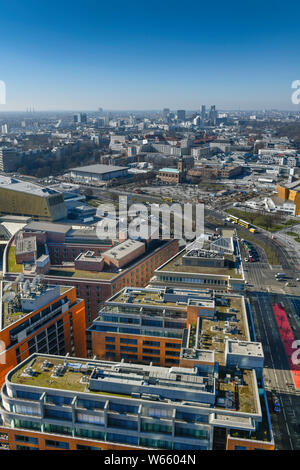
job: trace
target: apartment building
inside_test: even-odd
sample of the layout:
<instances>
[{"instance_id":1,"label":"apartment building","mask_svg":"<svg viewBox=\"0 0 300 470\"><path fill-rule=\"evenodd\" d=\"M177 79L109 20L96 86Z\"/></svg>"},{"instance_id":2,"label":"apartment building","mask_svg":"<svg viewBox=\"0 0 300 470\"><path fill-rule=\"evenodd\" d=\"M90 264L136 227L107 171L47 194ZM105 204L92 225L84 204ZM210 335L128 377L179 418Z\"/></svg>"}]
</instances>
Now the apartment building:
<instances>
[{"instance_id":1,"label":"apartment building","mask_svg":"<svg viewBox=\"0 0 300 470\"><path fill-rule=\"evenodd\" d=\"M6 373L16 365L37 351L43 353L81 355L86 357L86 341L83 333L86 327L85 318L85 308L84 301L76 297L76 288L70 287L44 284L38 275L32 282L21 280L14 282L1 281L1 309L0 342L1 346L0 361L0 382L3 383Z\"/></svg>"}]
</instances>

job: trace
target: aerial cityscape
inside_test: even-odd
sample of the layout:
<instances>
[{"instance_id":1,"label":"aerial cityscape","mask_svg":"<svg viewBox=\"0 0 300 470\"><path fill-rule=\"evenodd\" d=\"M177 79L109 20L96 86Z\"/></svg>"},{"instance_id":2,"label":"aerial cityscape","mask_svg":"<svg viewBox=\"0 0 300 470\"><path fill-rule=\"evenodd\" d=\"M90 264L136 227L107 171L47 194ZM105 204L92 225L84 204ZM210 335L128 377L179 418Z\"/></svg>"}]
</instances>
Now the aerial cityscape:
<instances>
[{"instance_id":1,"label":"aerial cityscape","mask_svg":"<svg viewBox=\"0 0 300 470\"><path fill-rule=\"evenodd\" d=\"M300 43L300 38L287 33L296 23L297 13L269 11L270 1L263 2L254 25L259 34L254 38L250 18L239 28L244 11L227 12L217 1L214 21L210 16L200 32L196 31L196 15L213 13L214 7L200 4L192 11L175 12L164 2L136 10L138 3L120 4L117 16L111 6L97 2L63 1L56 18L57 1L43 6L32 0L27 6L18 0L6 5L0 22L3 54L0 72L0 451L52 450L102 450L115 456L132 455L132 466L137 465L137 449L150 457L147 462L195 464L196 451L300 451L300 69L289 60ZM235 73L238 62L249 81ZM269 49L270 34L282 22ZM218 61L220 89L215 88ZM20 38L25 29L28 33L26 45ZM155 459L155 451L164 456L169 461ZM274 74L276 60L283 73ZM71 6L75 8L71 17L65 17ZM208 68L201 71L200 57ZM278 51L273 64L272 47ZM262 67L260 78L254 67ZM264 32L259 29L268 17Z\"/></svg>"}]
</instances>

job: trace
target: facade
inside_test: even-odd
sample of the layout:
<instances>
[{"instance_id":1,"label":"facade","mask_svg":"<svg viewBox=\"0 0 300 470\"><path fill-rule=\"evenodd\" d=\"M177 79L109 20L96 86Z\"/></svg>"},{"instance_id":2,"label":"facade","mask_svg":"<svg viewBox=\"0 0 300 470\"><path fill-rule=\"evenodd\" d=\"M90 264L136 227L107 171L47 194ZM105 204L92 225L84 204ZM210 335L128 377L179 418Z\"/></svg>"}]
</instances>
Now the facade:
<instances>
[{"instance_id":1,"label":"facade","mask_svg":"<svg viewBox=\"0 0 300 470\"><path fill-rule=\"evenodd\" d=\"M8 214L22 216L29 216L36 220L55 221L67 217L67 211L62 194L48 188L44 188L35 184L21 181L11 178L0 176L0 212L3 214Z\"/></svg>"},{"instance_id":2,"label":"facade","mask_svg":"<svg viewBox=\"0 0 300 470\"><path fill-rule=\"evenodd\" d=\"M85 335L82 334L86 326L84 301L77 298L75 287L44 286L36 278L31 285L29 281L23 282L10 283L3 281L1 285L2 298L1 311L1 319L0 342L1 346L0 363L0 382L3 383L6 373L12 368L35 352L59 354L79 354L84 357L86 356L86 346Z\"/></svg>"},{"instance_id":3,"label":"facade","mask_svg":"<svg viewBox=\"0 0 300 470\"><path fill-rule=\"evenodd\" d=\"M174 168L163 168L159 170L158 176L159 180L165 183L174 184L180 183L181 181L181 174L179 170Z\"/></svg>"}]
</instances>

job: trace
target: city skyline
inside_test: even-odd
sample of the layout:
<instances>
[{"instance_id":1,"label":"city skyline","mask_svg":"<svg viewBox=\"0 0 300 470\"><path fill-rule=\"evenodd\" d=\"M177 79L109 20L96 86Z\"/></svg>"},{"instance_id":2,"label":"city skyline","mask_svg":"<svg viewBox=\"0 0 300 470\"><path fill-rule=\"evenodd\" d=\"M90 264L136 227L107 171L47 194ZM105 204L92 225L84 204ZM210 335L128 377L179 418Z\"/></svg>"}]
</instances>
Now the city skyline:
<instances>
[{"instance_id":1,"label":"city skyline","mask_svg":"<svg viewBox=\"0 0 300 470\"><path fill-rule=\"evenodd\" d=\"M173 4L153 2L151 9L133 2L125 6L119 1L112 6L99 4L93 0L83 3L66 1L62 8L56 1L46 6L32 0L24 5L19 0L15 0L2 6L0 42L1 58L0 79L6 83L7 91L6 105L0 105L0 111L22 111L32 105L38 110L94 110L101 106L105 109L116 110L151 110L166 107L173 109L194 109L202 104L215 103L218 109L260 109L299 110L300 106L291 103L292 82L300 78L300 73L297 59L300 43L297 33L299 5L292 4L283 6L278 2L253 3L251 11L234 0L229 7L218 2L213 5L193 5L193 9L182 10L179 2Z\"/></svg>"}]
</instances>

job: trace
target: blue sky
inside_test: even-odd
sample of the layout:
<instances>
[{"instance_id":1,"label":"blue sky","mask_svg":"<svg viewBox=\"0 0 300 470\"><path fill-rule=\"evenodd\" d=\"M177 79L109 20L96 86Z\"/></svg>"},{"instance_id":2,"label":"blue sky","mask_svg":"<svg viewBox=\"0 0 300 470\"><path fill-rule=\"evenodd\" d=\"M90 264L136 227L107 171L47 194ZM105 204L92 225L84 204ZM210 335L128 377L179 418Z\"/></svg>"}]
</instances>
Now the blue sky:
<instances>
[{"instance_id":1,"label":"blue sky","mask_svg":"<svg viewBox=\"0 0 300 470\"><path fill-rule=\"evenodd\" d=\"M106 109L160 109L167 106L173 109L197 109L202 104L216 104L219 109L253 109L272 108L300 110L300 106L291 104L291 82L300 78L300 4L293 1L247 1L184 2L156 0L150 2L122 1L104 2L100 0L70 1L10 0L1 5L0 28L0 79L5 81L7 89L7 104L0 106L0 110L23 110L34 104L36 109L95 110L100 106Z\"/></svg>"}]
</instances>

